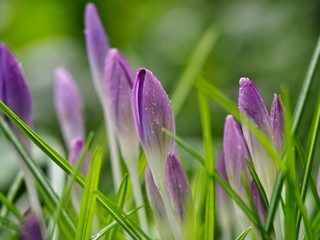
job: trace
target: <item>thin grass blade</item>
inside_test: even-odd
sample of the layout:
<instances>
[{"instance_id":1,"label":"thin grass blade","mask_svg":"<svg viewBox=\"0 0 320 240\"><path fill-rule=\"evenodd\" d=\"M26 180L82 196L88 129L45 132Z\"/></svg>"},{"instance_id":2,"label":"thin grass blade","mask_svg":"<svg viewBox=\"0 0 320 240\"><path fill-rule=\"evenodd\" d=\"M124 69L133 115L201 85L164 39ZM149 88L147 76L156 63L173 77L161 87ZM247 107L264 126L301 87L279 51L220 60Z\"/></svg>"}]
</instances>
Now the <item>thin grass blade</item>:
<instances>
[{"instance_id":1,"label":"thin grass blade","mask_svg":"<svg viewBox=\"0 0 320 240\"><path fill-rule=\"evenodd\" d=\"M252 226L250 226L235 239L237 240L244 240L250 232L252 228Z\"/></svg>"}]
</instances>

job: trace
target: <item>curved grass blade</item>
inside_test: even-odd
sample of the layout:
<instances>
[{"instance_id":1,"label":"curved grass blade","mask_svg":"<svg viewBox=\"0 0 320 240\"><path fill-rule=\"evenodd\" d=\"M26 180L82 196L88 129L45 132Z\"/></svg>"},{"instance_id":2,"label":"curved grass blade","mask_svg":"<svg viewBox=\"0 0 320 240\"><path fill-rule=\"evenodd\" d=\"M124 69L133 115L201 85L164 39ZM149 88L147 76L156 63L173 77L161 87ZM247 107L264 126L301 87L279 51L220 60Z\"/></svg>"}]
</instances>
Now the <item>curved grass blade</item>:
<instances>
[{"instance_id":1,"label":"curved grass blade","mask_svg":"<svg viewBox=\"0 0 320 240\"><path fill-rule=\"evenodd\" d=\"M204 140L204 150L205 160L204 165L207 172L211 175L214 171L215 162L213 148L214 150L211 134L210 112L210 108L207 97L200 93L199 94L199 100L200 112L202 127L202 132ZM215 183L214 178L207 178L206 183L206 187L207 191L206 196L205 219L205 228L204 232L205 232L204 238L209 240L214 239L215 220L214 216L215 212Z\"/></svg>"},{"instance_id":2,"label":"curved grass blade","mask_svg":"<svg viewBox=\"0 0 320 240\"><path fill-rule=\"evenodd\" d=\"M12 213L20 220L24 219L23 218L21 214L17 208L15 206L4 194L0 192L0 203L1 201L3 205L7 207L7 209L11 211L11 213Z\"/></svg>"},{"instance_id":3,"label":"curved grass blade","mask_svg":"<svg viewBox=\"0 0 320 240\"><path fill-rule=\"evenodd\" d=\"M89 239L91 235L92 226L95 212L96 198L96 190L97 192L99 182L102 163L102 149L98 148L94 153L90 166L87 178L85 184L81 204L79 219L77 227L76 235L75 239L78 240L85 239Z\"/></svg>"},{"instance_id":4,"label":"curved grass blade","mask_svg":"<svg viewBox=\"0 0 320 240\"><path fill-rule=\"evenodd\" d=\"M175 115L177 116L191 88L192 87L197 76L200 72L205 62L212 50L212 49L216 42L218 37L218 33L216 31L213 26L210 26L204 33L199 42L197 46L192 54L188 63L184 71L175 88L175 90L172 96L172 105Z\"/></svg>"},{"instance_id":5,"label":"curved grass blade","mask_svg":"<svg viewBox=\"0 0 320 240\"><path fill-rule=\"evenodd\" d=\"M247 236L251 230L252 228L252 226L250 226L235 239L237 240L244 240Z\"/></svg>"},{"instance_id":6,"label":"curved grass blade","mask_svg":"<svg viewBox=\"0 0 320 240\"><path fill-rule=\"evenodd\" d=\"M41 138L31 129L14 113L0 100L0 108L5 114L21 131L27 135L29 139L33 142L52 160L64 171L69 175L71 175L73 171L73 166L52 148ZM131 222L122 215L122 211L119 210L116 205L99 191L97 191L97 198L98 202L122 227L133 239L141 239L143 238L150 239L139 227L133 226L133 223ZM83 175L77 174L75 179L79 184L80 186L84 187L85 183Z\"/></svg>"}]
</instances>

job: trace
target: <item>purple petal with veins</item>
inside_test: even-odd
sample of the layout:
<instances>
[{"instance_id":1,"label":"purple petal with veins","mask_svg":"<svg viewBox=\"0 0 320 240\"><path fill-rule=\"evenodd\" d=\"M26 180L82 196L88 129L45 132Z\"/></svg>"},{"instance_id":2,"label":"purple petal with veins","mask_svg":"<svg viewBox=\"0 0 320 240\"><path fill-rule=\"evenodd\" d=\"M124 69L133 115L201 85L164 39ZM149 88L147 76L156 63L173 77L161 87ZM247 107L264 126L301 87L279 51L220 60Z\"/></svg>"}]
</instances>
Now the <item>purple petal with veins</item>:
<instances>
[{"instance_id":1,"label":"purple petal with veins","mask_svg":"<svg viewBox=\"0 0 320 240\"><path fill-rule=\"evenodd\" d=\"M80 157L82 151L85 145L85 141L80 137L75 137L71 142L71 146L69 156L69 162L74 166L76 166ZM88 172L91 158L89 153L87 153L85 159L81 168L81 171L84 176L86 176L87 172Z\"/></svg>"},{"instance_id":2,"label":"purple petal with veins","mask_svg":"<svg viewBox=\"0 0 320 240\"><path fill-rule=\"evenodd\" d=\"M272 104L270 116L270 120L273 133L273 139L275 146L279 153L282 153L283 147L283 141L284 121L284 110L281 102L278 96L275 94Z\"/></svg>"},{"instance_id":3,"label":"purple petal with veins","mask_svg":"<svg viewBox=\"0 0 320 240\"><path fill-rule=\"evenodd\" d=\"M243 186L242 179L242 175L245 174L250 181L250 177L245 160L250 160L250 155L240 127L231 115L228 115L226 119L224 128L223 147L223 152L226 171L230 185L235 190L242 196L245 197L245 190Z\"/></svg>"},{"instance_id":4,"label":"purple petal with veins","mask_svg":"<svg viewBox=\"0 0 320 240\"><path fill-rule=\"evenodd\" d=\"M169 153L166 165L166 178L167 190L169 198L173 211L177 215L181 222L183 222L185 216L186 206L186 202L190 196L190 188L188 180L183 168L180 162L175 155Z\"/></svg>"},{"instance_id":5,"label":"purple petal with veins","mask_svg":"<svg viewBox=\"0 0 320 240\"><path fill-rule=\"evenodd\" d=\"M54 99L55 107L66 145L70 146L72 140L76 137L84 137L83 104L81 95L78 87L74 79L70 73L63 67L58 67L55 72L55 80Z\"/></svg>"},{"instance_id":6,"label":"purple petal with veins","mask_svg":"<svg viewBox=\"0 0 320 240\"><path fill-rule=\"evenodd\" d=\"M109 49L106 59L104 81L104 91L106 95L106 100L112 121L117 133L122 151L124 155L130 146L132 153L133 151L136 158L138 153L139 142L134 120L132 105L132 90L134 81L134 77L132 71L128 62L117 49Z\"/></svg>"},{"instance_id":7,"label":"purple petal with veins","mask_svg":"<svg viewBox=\"0 0 320 240\"><path fill-rule=\"evenodd\" d=\"M109 46L109 42L95 5L92 3L88 3L85 10L85 35L87 52L91 70L93 77L95 87L99 94L102 94L101 91L103 75L105 60Z\"/></svg>"},{"instance_id":8,"label":"purple petal with veins","mask_svg":"<svg viewBox=\"0 0 320 240\"><path fill-rule=\"evenodd\" d=\"M133 90L133 100L132 100L134 115L139 137L144 150L153 175L157 184L160 178L164 177L165 166L168 154L174 150L175 146L174 141L163 132L161 128L165 128L175 134L175 125L173 112L169 98L158 79L147 69L142 68L137 70L137 75Z\"/></svg>"}]
</instances>

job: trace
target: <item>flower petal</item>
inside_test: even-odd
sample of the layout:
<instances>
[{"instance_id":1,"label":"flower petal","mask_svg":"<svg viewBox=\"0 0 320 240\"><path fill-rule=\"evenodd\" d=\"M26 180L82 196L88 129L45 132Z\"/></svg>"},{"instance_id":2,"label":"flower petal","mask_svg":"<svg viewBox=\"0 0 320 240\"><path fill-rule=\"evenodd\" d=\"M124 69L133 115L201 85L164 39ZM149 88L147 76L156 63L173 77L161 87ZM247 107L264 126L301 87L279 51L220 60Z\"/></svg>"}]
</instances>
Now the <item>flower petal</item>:
<instances>
[{"instance_id":1,"label":"flower petal","mask_svg":"<svg viewBox=\"0 0 320 240\"><path fill-rule=\"evenodd\" d=\"M132 107L132 91L134 79L130 65L127 61L117 49L110 49L107 55L105 65L104 86L107 103L112 121L119 139L121 149L123 154L133 154L132 158L136 159L138 156L139 141L135 125Z\"/></svg>"},{"instance_id":2,"label":"flower petal","mask_svg":"<svg viewBox=\"0 0 320 240\"><path fill-rule=\"evenodd\" d=\"M27 210L26 216L25 223L24 221L22 233L19 239L22 240L31 240L29 239L36 240L40 240L44 239L42 237L40 225L38 220L34 214L29 210L28 212Z\"/></svg>"},{"instance_id":3,"label":"flower petal","mask_svg":"<svg viewBox=\"0 0 320 240\"><path fill-rule=\"evenodd\" d=\"M283 141L284 121L284 110L281 102L278 96L275 93L274 98L272 104L271 110L270 117L271 126L273 131L273 139L275 146L279 153L282 153L283 147Z\"/></svg>"},{"instance_id":4,"label":"flower petal","mask_svg":"<svg viewBox=\"0 0 320 240\"><path fill-rule=\"evenodd\" d=\"M70 146L72 139L76 137L84 137L83 104L82 98L78 87L74 79L67 69L60 67L55 70L55 80L54 99L55 107L66 145Z\"/></svg>"},{"instance_id":5,"label":"flower petal","mask_svg":"<svg viewBox=\"0 0 320 240\"><path fill-rule=\"evenodd\" d=\"M137 70L137 76L133 90L133 108L136 125L142 146L146 154L149 165L156 183L158 185L160 178L164 177L165 167L168 154L174 151L175 145L174 141L163 132L162 127L167 129L175 134L175 125L173 112L169 98L158 79L153 75L151 71L142 68Z\"/></svg>"},{"instance_id":6,"label":"flower petal","mask_svg":"<svg viewBox=\"0 0 320 240\"><path fill-rule=\"evenodd\" d=\"M266 219L266 210L262 201L260 194L256 185L254 181L252 179L251 183L250 188L251 186L251 191L253 199L256 205L257 211L261 222L264 223Z\"/></svg>"},{"instance_id":7,"label":"flower petal","mask_svg":"<svg viewBox=\"0 0 320 240\"><path fill-rule=\"evenodd\" d=\"M78 161L80 157L80 155L85 145L85 141L80 137L76 137L71 141L71 145L69 157L69 162L74 166L76 166ZM81 168L81 171L84 176L86 176L87 172L88 172L91 158L89 153L87 153L86 158Z\"/></svg>"},{"instance_id":8,"label":"flower petal","mask_svg":"<svg viewBox=\"0 0 320 240\"><path fill-rule=\"evenodd\" d=\"M85 35L87 52L89 60L91 70L93 77L94 83L96 90L101 97L102 92L101 91L103 75L104 67L105 60L107 52L109 48L109 42L95 5L92 3L88 3L85 10Z\"/></svg>"}]
</instances>

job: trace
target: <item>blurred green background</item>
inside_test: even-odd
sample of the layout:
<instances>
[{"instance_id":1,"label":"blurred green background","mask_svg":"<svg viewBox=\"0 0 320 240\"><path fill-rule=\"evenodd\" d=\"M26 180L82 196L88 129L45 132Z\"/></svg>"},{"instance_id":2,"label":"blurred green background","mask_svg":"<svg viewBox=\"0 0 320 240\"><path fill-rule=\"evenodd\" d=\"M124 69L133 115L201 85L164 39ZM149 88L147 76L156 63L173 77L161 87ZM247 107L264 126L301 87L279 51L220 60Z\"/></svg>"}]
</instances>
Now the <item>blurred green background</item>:
<instances>
[{"instance_id":1,"label":"blurred green background","mask_svg":"<svg viewBox=\"0 0 320 240\"><path fill-rule=\"evenodd\" d=\"M184 1L172 0L133 0L129 1L119 0L93 1L97 6L112 46L120 49L129 60L134 70L139 67L147 67L157 76L171 97L192 52L208 27L213 25L219 35L216 43L206 62L202 73L203 77L210 81L236 102L238 94L238 82L241 76L248 76L256 83L262 94L269 109L274 93L278 93L282 87L287 87L294 107L304 77L319 34L320 12L320 1L316 0L299 1L295 0L268 1L246 0L239 1L223 0L188 0ZM36 131L49 142L61 149L61 135L53 106L53 70L60 65L67 67L79 83L86 106L86 130L96 130L102 123L102 112L93 88L86 53L83 29L83 13L87 1L73 0L0 0L0 41L5 42L21 62L32 91ZM196 144L201 137L201 128L196 90L192 89L176 121L178 135ZM221 142L226 111L212 102L212 113L213 135L217 142ZM310 108L305 112L304 123L309 127L316 96L320 88L319 74L317 74L312 96L308 101ZM16 170L15 166L7 163L6 176L0 175L0 189L5 188ZM5 152L7 148L1 136L1 151ZM307 132L300 132L303 143L307 138Z\"/></svg>"}]
</instances>

